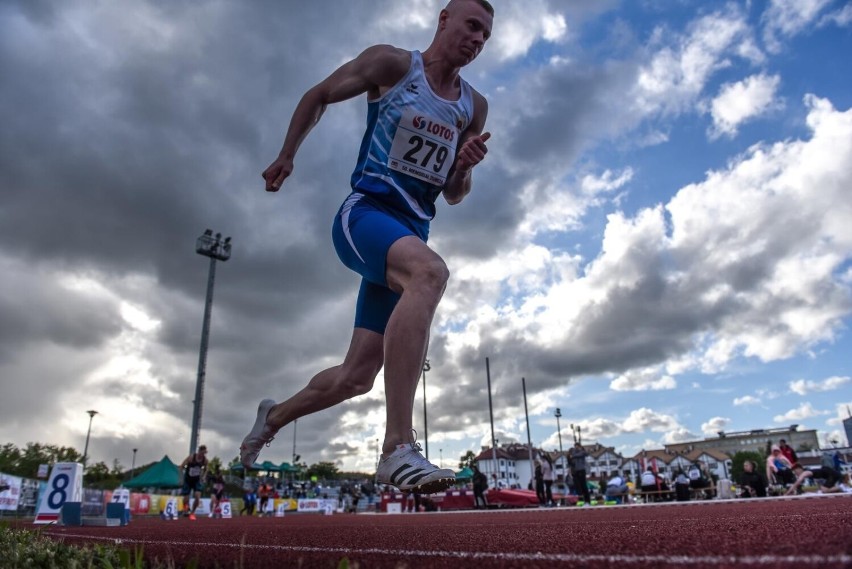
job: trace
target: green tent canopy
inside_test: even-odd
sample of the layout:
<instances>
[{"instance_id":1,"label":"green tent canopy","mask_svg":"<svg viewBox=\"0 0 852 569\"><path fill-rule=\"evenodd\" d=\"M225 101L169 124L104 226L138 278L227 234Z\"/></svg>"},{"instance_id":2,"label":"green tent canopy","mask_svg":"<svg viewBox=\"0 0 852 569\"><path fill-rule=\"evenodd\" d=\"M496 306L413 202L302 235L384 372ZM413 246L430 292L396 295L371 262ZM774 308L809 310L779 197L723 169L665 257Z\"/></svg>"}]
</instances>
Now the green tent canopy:
<instances>
[{"instance_id":1,"label":"green tent canopy","mask_svg":"<svg viewBox=\"0 0 852 569\"><path fill-rule=\"evenodd\" d=\"M179 467L169 459L168 455L165 455L161 461L153 465L135 477L122 485L128 488L145 488L149 487L164 488L175 488L181 486Z\"/></svg>"},{"instance_id":2,"label":"green tent canopy","mask_svg":"<svg viewBox=\"0 0 852 569\"><path fill-rule=\"evenodd\" d=\"M456 473L456 478L459 480L465 480L473 478L473 471L468 467L463 468L463 469Z\"/></svg>"}]
</instances>

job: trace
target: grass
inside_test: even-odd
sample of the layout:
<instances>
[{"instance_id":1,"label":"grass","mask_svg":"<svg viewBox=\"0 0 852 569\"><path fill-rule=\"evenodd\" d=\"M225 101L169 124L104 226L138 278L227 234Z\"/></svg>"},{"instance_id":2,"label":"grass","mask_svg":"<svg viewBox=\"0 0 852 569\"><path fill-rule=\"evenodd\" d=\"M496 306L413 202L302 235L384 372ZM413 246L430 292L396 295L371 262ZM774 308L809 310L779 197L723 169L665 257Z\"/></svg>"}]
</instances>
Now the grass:
<instances>
[{"instance_id":1,"label":"grass","mask_svg":"<svg viewBox=\"0 0 852 569\"><path fill-rule=\"evenodd\" d=\"M145 561L142 548L131 550L111 545L98 545L74 546L45 537L38 531L14 529L4 522L0 524L0 569L177 569L173 560L164 561ZM337 569L349 569L359 566L356 564L350 565L349 559L344 557L338 561ZM194 560L183 566L187 569L197 569L198 561ZM242 567L242 560L237 566Z\"/></svg>"},{"instance_id":2,"label":"grass","mask_svg":"<svg viewBox=\"0 0 852 569\"><path fill-rule=\"evenodd\" d=\"M0 524L0 569L174 569L174 563L157 563L153 564L145 562L141 548L132 551L114 546L95 544L81 547L69 545L46 537L37 531L14 529L5 524Z\"/></svg>"}]
</instances>

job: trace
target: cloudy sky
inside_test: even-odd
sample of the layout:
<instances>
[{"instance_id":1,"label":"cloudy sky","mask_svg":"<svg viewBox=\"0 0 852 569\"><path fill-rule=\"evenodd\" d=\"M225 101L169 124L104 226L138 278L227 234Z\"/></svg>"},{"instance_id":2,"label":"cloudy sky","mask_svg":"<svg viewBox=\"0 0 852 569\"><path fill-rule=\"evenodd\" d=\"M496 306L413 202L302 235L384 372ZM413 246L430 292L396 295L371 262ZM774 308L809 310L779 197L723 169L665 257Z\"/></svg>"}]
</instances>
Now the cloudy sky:
<instances>
[{"instance_id":1,"label":"cloudy sky","mask_svg":"<svg viewBox=\"0 0 852 569\"><path fill-rule=\"evenodd\" d=\"M555 408L560 408L563 445L571 439L571 424L582 426L584 440L611 445L624 454L728 431L798 425L845 444L840 421L852 404L852 197L852 76L846 72L852 47L852 3L842 0L707 1L703 0L496 0L493 38L464 76L489 99L489 156L476 170L474 191L460 206L439 205L430 243L446 260L453 276L432 330L427 383L429 457L449 465L490 438L485 358L489 358L497 439L527 441L521 378L526 379L531 437L535 445L558 448ZM441 1L358 0L309 2L11 0L0 5L0 442L62 444L82 450L92 408L91 459L130 466L134 447L139 465L168 455L179 462L188 452L208 263L193 247L206 227L233 238L232 259L218 265L200 441L226 461L234 457L262 397L289 397L319 370L338 363L349 342L358 278L338 262L329 237L332 217L345 196L365 121L364 97L331 107L300 150L293 176L278 195L264 192L260 173L276 156L294 106L304 91L374 42L425 50L432 37ZM335 461L341 468L371 470L384 426L382 375L371 393L297 422L296 451L306 462ZM290 424L260 458L283 462L293 455L294 429ZM422 386L415 404L415 426L424 440Z\"/></svg>"}]
</instances>

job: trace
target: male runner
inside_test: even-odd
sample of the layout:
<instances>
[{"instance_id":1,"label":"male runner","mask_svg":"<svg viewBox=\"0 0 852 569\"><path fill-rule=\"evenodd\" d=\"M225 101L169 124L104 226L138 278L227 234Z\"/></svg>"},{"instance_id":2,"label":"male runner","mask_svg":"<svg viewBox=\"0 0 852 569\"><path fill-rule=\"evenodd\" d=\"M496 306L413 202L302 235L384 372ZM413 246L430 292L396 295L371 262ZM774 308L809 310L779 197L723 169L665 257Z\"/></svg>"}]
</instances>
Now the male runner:
<instances>
[{"instance_id":1,"label":"male runner","mask_svg":"<svg viewBox=\"0 0 852 569\"><path fill-rule=\"evenodd\" d=\"M357 302L354 331L344 363L316 374L303 389L281 404L265 398L260 404L254 426L241 445L241 462L248 468L255 462L260 451L282 427L296 419L368 392L384 365L387 422L382 455L377 474L378 482L428 494L451 486L455 480L453 470L437 468L422 456L412 428L414 397L426 353L431 322L450 275L443 259L426 245L430 221L435 215L435 201L440 194L450 204L459 204L471 189L471 170L485 157L488 134L483 132L487 111L486 99L461 78L458 71L477 57L492 32L493 8L485 0L451 0L439 14L436 33L429 47L422 53L384 45L372 46L305 93L293 114L280 155L263 173L267 192L277 192L294 167L294 158L298 147L329 105L367 93L368 125L351 180L352 191L335 217L332 234L336 250L343 263L363 277Z\"/></svg>"},{"instance_id":2,"label":"male runner","mask_svg":"<svg viewBox=\"0 0 852 569\"><path fill-rule=\"evenodd\" d=\"M205 445L201 445L196 452L185 458L180 467L184 472L184 480L182 489L184 514L191 520L196 520L195 512L199 504L203 487L203 481L207 470L208 462L206 457L207 449ZM189 496L192 492L194 498L190 510L190 500Z\"/></svg>"}]
</instances>

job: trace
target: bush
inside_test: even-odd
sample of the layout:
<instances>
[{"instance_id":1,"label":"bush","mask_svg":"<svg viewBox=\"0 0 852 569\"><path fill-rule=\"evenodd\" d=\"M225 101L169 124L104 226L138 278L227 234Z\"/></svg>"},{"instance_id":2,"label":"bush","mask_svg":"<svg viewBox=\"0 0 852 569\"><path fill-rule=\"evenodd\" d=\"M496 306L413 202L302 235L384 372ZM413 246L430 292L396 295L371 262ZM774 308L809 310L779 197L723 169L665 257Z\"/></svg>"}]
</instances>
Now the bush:
<instances>
[{"instance_id":1,"label":"bush","mask_svg":"<svg viewBox=\"0 0 852 569\"><path fill-rule=\"evenodd\" d=\"M0 529L0 569L107 569L140 566L141 556L137 555L137 565L131 565L131 556L128 551L109 546L95 545L87 547L76 547L52 540L37 532L13 529L4 524Z\"/></svg>"}]
</instances>

